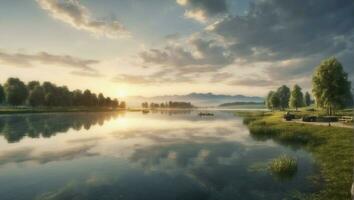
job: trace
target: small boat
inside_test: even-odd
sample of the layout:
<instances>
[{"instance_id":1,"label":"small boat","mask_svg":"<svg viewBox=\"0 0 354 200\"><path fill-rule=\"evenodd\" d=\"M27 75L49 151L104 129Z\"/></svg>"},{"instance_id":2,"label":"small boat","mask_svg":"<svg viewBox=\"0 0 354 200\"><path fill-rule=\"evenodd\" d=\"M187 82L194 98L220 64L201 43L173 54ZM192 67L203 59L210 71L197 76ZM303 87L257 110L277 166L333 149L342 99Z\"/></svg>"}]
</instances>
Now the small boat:
<instances>
[{"instance_id":1,"label":"small boat","mask_svg":"<svg viewBox=\"0 0 354 200\"><path fill-rule=\"evenodd\" d=\"M142 110L142 113L145 114L149 113L151 111L147 110Z\"/></svg>"},{"instance_id":2,"label":"small boat","mask_svg":"<svg viewBox=\"0 0 354 200\"><path fill-rule=\"evenodd\" d=\"M202 116L214 116L214 114L212 113L205 112L201 112L197 115Z\"/></svg>"}]
</instances>

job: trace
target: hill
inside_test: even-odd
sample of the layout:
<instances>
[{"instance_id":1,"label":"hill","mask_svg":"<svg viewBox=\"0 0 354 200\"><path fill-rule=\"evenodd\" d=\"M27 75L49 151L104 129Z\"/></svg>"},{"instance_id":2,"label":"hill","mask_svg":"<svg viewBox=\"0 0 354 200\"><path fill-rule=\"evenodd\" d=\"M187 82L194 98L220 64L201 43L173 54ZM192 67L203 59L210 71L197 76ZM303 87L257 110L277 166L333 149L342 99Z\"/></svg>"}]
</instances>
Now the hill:
<instances>
[{"instance_id":1,"label":"hill","mask_svg":"<svg viewBox=\"0 0 354 200\"><path fill-rule=\"evenodd\" d=\"M142 102L161 102L176 101L191 102L193 105L198 106L218 106L218 105L227 103L232 102L251 102L260 103L264 101L265 100L261 97L256 96L234 95L215 94L211 93L189 93L191 94L181 95L166 95L150 97L134 96L127 97L127 101L128 101L130 106L140 106Z\"/></svg>"}]
</instances>

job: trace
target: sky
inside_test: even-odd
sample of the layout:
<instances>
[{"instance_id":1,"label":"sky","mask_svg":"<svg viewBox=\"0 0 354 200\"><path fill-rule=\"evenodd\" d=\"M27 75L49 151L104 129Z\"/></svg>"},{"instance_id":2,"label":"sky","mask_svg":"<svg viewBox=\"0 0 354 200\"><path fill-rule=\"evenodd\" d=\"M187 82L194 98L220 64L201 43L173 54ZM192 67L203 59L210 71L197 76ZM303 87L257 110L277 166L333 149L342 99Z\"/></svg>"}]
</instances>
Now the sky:
<instances>
[{"instance_id":1,"label":"sky","mask_svg":"<svg viewBox=\"0 0 354 200\"><path fill-rule=\"evenodd\" d=\"M0 0L0 83L5 82L8 77L17 77L27 82L31 80L50 81L58 85L66 85L71 89L90 89L95 92L103 92L106 96L119 97L138 95L145 96L184 94L195 92L211 92L219 94L241 94L255 96L263 96L271 89L275 89L284 83L290 87L297 83L305 90L311 90L311 76L315 68L324 59L334 56L342 63L352 82L354 77L354 0L309 0L305 1L293 0L99 0Z\"/></svg>"}]
</instances>

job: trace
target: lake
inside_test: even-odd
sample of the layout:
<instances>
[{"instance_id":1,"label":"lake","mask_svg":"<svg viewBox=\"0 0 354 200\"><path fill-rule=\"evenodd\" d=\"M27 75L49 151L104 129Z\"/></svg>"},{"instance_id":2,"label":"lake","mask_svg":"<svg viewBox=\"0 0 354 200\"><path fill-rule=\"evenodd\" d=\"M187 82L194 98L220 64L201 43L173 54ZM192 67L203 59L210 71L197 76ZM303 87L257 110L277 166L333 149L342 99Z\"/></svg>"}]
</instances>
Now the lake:
<instances>
[{"instance_id":1,"label":"lake","mask_svg":"<svg viewBox=\"0 0 354 200\"><path fill-rule=\"evenodd\" d=\"M0 200L59 200L64 199L121 200L203 200L230 199L251 200L270 199L279 200L293 195L298 192L307 193L317 190L310 179L317 173L316 166L310 154L303 150L290 145L279 144L270 139L258 139L251 136L247 127L242 123L242 119L227 111L213 111L215 116L198 117L198 111L169 111L144 114L139 112L103 113L72 113L5 115L0 116ZM267 170L267 162L283 154L291 155L298 160L298 172L290 177L277 177Z\"/></svg>"}]
</instances>

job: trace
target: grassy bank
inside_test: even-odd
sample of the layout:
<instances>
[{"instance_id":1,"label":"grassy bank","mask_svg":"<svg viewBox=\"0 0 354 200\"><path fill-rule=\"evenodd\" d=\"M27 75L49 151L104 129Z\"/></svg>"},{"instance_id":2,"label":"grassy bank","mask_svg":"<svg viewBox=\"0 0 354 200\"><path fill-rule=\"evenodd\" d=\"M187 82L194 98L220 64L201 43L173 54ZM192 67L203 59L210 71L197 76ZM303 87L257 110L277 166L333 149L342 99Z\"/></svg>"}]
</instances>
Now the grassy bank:
<instances>
[{"instance_id":1,"label":"grassy bank","mask_svg":"<svg viewBox=\"0 0 354 200\"><path fill-rule=\"evenodd\" d=\"M243 122L249 126L252 137L259 140L263 140L272 139L279 143L296 148L303 148L310 152L313 156L320 169L320 176L314 178L314 183L324 183L320 191L315 194L312 194L302 198L321 200L325 199L338 200L351 199L350 191L353 180L353 167L354 163L353 154L354 150L353 145L353 129L336 127L331 127L292 123L286 123L282 121L282 112L258 112L256 113L237 113L245 118Z\"/></svg>"},{"instance_id":2,"label":"grassy bank","mask_svg":"<svg viewBox=\"0 0 354 200\"><path fill-rule=\"evenodd\" d=\"M39 107L35 108L29 107L0 107L0 114L12 114L31 113L46 113L65 112L102 112L119 111L120 109L103 108L97 107Z\"/></svg>"}]
</instances>

